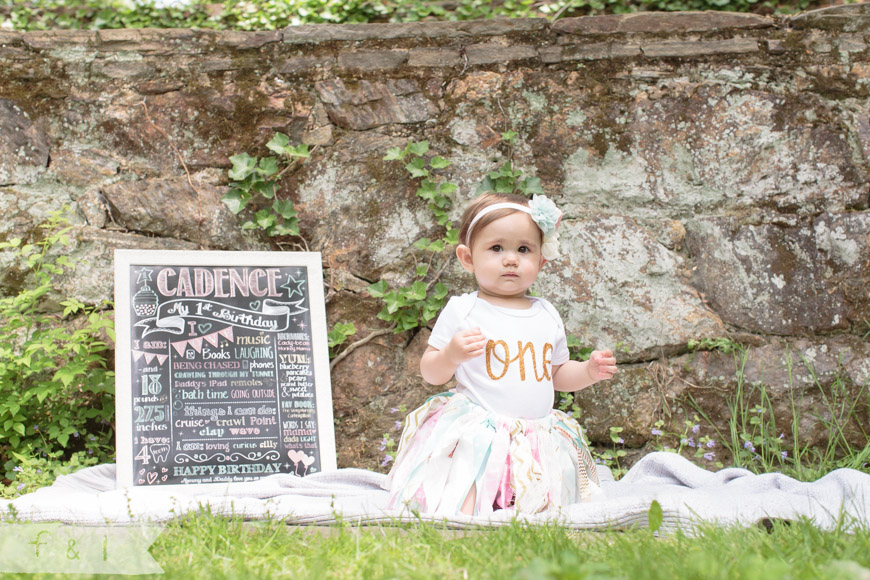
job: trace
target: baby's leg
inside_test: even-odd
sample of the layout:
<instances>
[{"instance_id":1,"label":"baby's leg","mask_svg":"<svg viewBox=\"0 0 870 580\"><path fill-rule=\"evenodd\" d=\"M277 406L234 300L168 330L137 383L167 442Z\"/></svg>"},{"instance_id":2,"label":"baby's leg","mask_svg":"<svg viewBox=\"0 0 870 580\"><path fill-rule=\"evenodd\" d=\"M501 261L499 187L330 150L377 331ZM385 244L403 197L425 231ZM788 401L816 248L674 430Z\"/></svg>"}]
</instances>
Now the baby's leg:
<instances>
[{"instance_id":1,"label":"baby's leg","mask_svg":"<svg viewBox=\"0 0 870 580\"><path fill-rule=\"evenodd\" d=\"M461 513L469 515L474 515L474 507L476 503L476 483L473 483L465 499L461 508Z\"/></svg>"}]
</instances>

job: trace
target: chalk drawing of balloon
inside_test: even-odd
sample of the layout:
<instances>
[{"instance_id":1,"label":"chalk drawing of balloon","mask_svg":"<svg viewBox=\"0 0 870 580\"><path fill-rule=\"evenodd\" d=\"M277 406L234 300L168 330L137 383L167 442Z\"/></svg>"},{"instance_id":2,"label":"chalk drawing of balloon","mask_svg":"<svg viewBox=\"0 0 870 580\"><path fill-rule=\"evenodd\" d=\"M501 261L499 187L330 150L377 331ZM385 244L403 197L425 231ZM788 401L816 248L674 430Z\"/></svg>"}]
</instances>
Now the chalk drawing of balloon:
<instances>
[{"instance_id":1,"label":"chalk drawing of balloon","mask_svg":"<svg viewBox=\"0 0 870 580\"><path fill-rule=\"evenodd\" d=\"M306 455L303 451L301 461L305 467L305 471L304 475L308 473L308 470L315 461L315 457Z\"/></svg>"},{"instance_id":2,"label":"chalk drawing of balloon","mask_svg":"<svg viewBox=\"0 0 870 580\"><path fill-rule=\"evenodd\" d=\"M295 450L289 450L287 453L288 458L293 462L294 466L294 474L298 476L298 466L304 454L303 452Z\"/></svg>"},{"instance_id":3,"label":"chalk drawing of balloon","mask_svg":"<svg viewBox=\"0 0 870 580\"><path fill-rule=\"evenodd\" d=\"M298 476L303 476L307 474L310 467L315 461L315 457L307 455L304 451L291 450L287 452L288 457L294 464L294 474ZM303 471L300 475L300 463Z\"/></svg>"}]
</instances>

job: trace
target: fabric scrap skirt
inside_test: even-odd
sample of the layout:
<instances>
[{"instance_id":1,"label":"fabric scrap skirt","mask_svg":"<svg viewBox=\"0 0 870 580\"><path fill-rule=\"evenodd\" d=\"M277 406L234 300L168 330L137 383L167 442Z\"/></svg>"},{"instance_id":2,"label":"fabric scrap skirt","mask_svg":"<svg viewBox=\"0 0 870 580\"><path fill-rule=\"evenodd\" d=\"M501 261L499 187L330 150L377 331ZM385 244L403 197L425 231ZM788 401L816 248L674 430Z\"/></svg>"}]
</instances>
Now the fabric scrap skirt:
<instances>
[{"instance_id":1,"label":"fabric scrap skirt","mask_svg":"<svg viewBox=\"0 0 870 580\"><path fill-rule=\"evenodd\" d=\"M459 514L470 491L474 490L474 515L481 515L512 506L519 512L536 513L587 500L602 493L594 462L579 424L563 411L555 410L541 419L521 419L495 414L472 402L463 394L448 392L432 396L420 407L407 416L394 465L389 476L390 508L407 508L421 512L450 515Z\"/></svg>"}]
</instances>

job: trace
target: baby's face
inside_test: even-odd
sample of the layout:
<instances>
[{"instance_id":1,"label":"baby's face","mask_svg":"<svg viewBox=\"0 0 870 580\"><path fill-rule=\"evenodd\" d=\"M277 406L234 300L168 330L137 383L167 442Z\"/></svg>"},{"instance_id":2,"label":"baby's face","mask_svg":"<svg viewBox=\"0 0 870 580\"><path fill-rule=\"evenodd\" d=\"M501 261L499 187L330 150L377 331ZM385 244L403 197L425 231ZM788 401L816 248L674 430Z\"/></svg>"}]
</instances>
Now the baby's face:
<instances>
[{"instance_id":1,"label":"baby's face","mask_svg":"<svg viewBox=\"0 0 870 580\"><path fill-rule=\"evenodd\" d=\"M480 295L503 299L515 299L525 297L527 290L534 282L544 262L541 252L542 238L541 231L528 214L519 211L491 222L475 234L471 249L471 259L472 271L478 283Z\"/></svg>"}]
</instances>

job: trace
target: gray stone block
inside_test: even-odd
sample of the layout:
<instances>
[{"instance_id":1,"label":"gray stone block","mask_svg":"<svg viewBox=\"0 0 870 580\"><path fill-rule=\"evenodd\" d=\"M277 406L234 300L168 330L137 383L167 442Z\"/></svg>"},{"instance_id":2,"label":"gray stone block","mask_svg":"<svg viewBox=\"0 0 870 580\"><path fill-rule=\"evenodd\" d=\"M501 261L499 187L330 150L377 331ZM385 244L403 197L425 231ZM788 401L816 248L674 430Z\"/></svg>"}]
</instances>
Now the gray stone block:
<instances>
[{"instance_id":1,"label":"gray stone block","mask_svg":"<svg viewBox=\"0 0 870 580\"><path fill-rule=\"evenodd\" d=\"M439 48L430 49L424 48L410 50L407 64L412 67L451 67L459 65L461 61L459 49Z\"/></svg>"},{"instance_id":2,"label":"gray stone block","mask_svg":"<svg viewBox=\"0 0 870 580\"><path fill-rule=\"evenodd\" d=\"M674 13L656 12L643 12L632 14L594 16L559 19L551 27L554 32L565 34L584 35L626 33L661 33L706 32L727 29L747 29L768 28L775 25L771 19L756 15L709 11L703 12L678 12Z\"/></svg>"},{"instance_id":3,"label":"gray stone block","mask_svg":"<svg viewBox=\"0 0 870 580\"><path fill-rule=\"evenodd\" d=\"M468 46L464 49L470 66L505 63L515 61L532 59L537 60L539 57L538 51L533 47L529 46L505 46L494 44L478 44Z\"/></svg>"},{"instance_id":4,"label":"gray stone block","mask_svg":"<svg viewBox=\"0 0 870 580\"><path fill-rule=\"evenodd\" d=\"M641 49L644 56L652 58L671 57L686 57L707 56L723 54L746 54L760 51L759 42L754 38L734 38L722 40L672 41L653 42L648 44L642 44Z\"/></svg>"},{"instance_id":5,"label":"gray stone block","mask_svg":"<svg viewBox=\"0 0 870 580\"><path fill-rule=\"evenodd\" d=\"M378 51L364 51L340 53L337 60L337 65L339 68L363 71L375 71L396 69L407 61L408 57L408 51L404 50L380 50Z\"/></svg>"},{"instance_id":6,"label":"gray stone block","mask_svg":"<svg viewBox=\"0 0 870 580\"><path fill-rule=\"evenodd\" d=\"M494 19L456 22L422 22L395 24L365 23L337 24L315 24L286 27L282 32L283 41L288 44L300 44L341 41L389 40L403 38L457 38L479 36L495 36L519 33L542 31L547 29L548 23L547 19Z\"/></svg>"}]
</instances>

